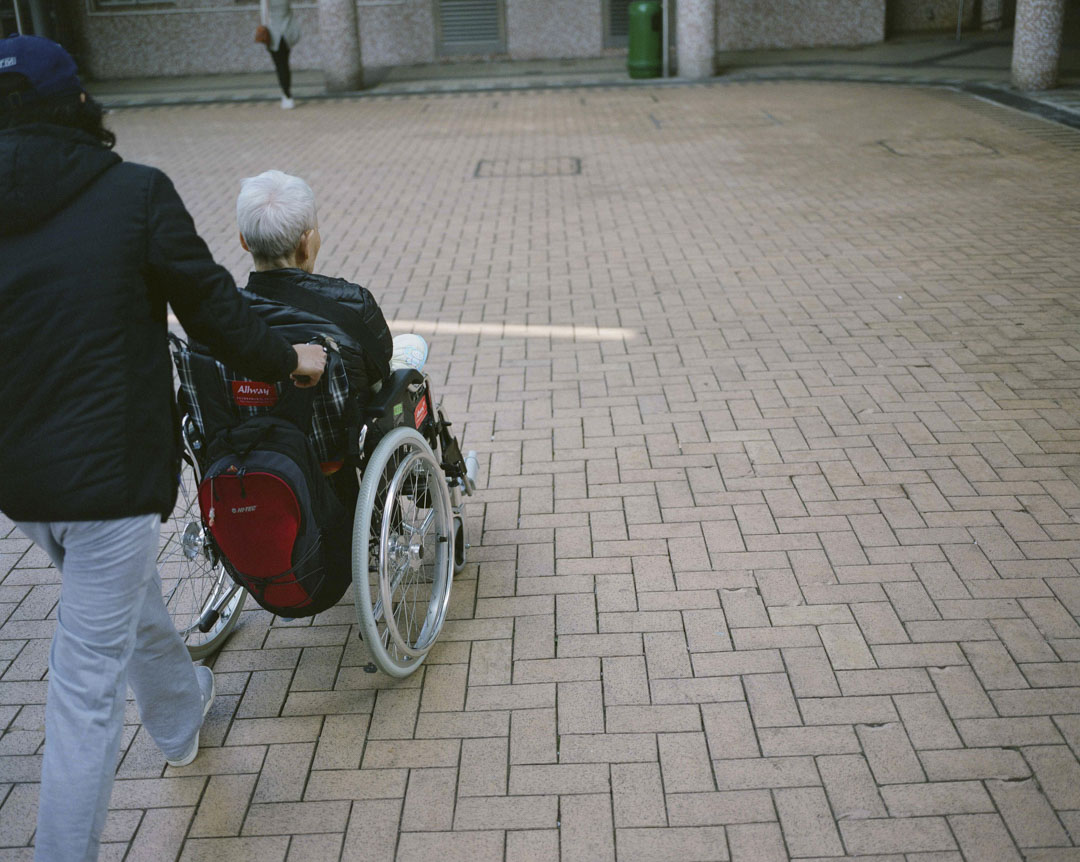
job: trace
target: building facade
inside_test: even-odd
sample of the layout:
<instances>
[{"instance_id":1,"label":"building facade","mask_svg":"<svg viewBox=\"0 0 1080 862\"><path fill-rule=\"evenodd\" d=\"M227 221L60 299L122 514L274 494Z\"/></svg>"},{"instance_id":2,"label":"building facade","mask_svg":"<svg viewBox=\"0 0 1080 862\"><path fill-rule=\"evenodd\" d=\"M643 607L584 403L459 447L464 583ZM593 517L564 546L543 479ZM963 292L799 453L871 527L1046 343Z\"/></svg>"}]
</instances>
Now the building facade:
<instances>
[{"instance_id":1,"label":"building facade","mask_svg":"<svg viewBox=\"0 0 1080 862\"><path fill-rule=\"evenodd\" d=\"M628 0L355 0L363 64L366 69L490 57L529 60L604 56L625 49ZM54 26L53 36L68 45L89 77L101 79L267 70L265 51L252 40L259 17L259 0L0 0L0 5L19 3L25 20L45 9ZM773 46L874 43L885 37L885 0L709 0L718 51ZM317 0L295 0L293 6L304 34L293 55L293 68L321 69L320 10ZM0 13L0 28L14 30L13 16Z\"/></svg>"},{"instance_id":2,"label":"building facade","mask_svg":"<svg viewBox=\"0 0 1080 862\"><path fill-rule=\"evenodd\" d=\"M24 31L45 32L72 48L87 76L97 79L267 71L266 51L252 40L259 17L259 0L0 0L0 29L14 30L14 8L21 9ZM362 62L365 69L492 57L520 60L598 57L625 49L628 0L355 0ZM682 32L685 46L694 41L697 50L715 51L872 44L891 34L920 30L955 28L958 9L963 8L965 27L998 26L1007 19L1016 0L969 0L961 7L956 0L670 0L672 33ZM295 0L293 7L305 34L293 52L294 69L322 69L324 58L317 0ZM673 44L674 60L678 64L678 46Z\"/></svg>"}]
</instances>

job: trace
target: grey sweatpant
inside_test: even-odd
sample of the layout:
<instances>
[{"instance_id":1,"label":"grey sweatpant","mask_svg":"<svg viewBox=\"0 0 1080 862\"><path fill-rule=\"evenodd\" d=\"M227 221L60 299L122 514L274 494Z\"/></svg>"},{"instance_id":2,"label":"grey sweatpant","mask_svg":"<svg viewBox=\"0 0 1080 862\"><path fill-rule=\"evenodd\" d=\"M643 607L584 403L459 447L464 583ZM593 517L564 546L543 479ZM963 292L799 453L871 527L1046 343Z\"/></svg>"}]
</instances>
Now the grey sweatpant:
<instances>
[{"instance_id":1,"label":"grey sweatpant","mask_svg":"<svg viewBox=\"0 0 1080 862\"><path fill-rule=\"evenodd\" d=\"M38 862L91 862L96 859L117 763L127 684L133 688L142 722L166 757L176 759L188 751L202 723L203 700L191 660L165 609L156 565L160 520L156 514L116 520L88 522L18 523L19 528L45 550L62 574L57 629L51 645L45 721L45 741L35 853Z\"/></svg>"}]
</instances>

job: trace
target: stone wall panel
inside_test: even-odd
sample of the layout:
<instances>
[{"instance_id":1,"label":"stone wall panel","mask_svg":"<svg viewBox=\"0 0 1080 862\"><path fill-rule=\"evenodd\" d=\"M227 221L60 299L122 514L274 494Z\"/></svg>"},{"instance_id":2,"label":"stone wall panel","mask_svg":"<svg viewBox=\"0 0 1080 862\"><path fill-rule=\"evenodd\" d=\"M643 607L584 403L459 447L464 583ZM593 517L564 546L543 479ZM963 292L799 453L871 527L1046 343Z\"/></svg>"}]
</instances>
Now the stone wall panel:
<instances>
[{"instance_id":1,"label":"stone wall panel","mask_svg":"<svg viewBox=\"0 0 1080 862\"><path fill-rule=\"evenodd\" d=\"M174 9L89 14L84 0L78 6L86 46L84 70L95 79L272 71L272 64L264 48L252 42L259 11L256 4L229 8L220 0L181 0ZM716 51L875 43L885 37L885 0L715 0ZM506 0L505 15L508 54L518 60L594 57L604 54L602 0ZM438 61L435 31L435 0L357 0L362 56L365 69ZM316 3L304 3L294 6L305 35L291 57L294 70L321 68L322 51ZM943 4L955 10L955 0L889 0L891 10L896 5ZM702 0L683 0L691 5Z\"/></svg>"},{"instance_id":2,"label":"stone wall panel","mask_svg":"<svg viewBox=\"0 0 1080 862\"><path fill-rule=\"evenodd\" d=\"M783 48L870 44L884 39L885 0L718 0L716 13L717 47L718 51L750 50L760 48Z\"/></svg>"},{"instance_id":3,"label":"stone wall panel","mask_svg":"<svg viewBox=\"0 0 1080 862\"><path fill-rule=\"evenodd\" d=\"M513 59L555 59L598 56L603 51L602 8L600 0L506 0L506 23L508 52Z\"/></svg>"},{"instance_id":4,"label":"stone wall panel","mask_svg":"<svg viewBox=\"0 0 1080 862\"><path fill-rule=\"evenodd\" d=\"M254 31L259 22L258 5L224 11L196 10L161 13L86 14L85 6L79 7L83 15L82 29L86 46L83 72L96 79L212 74L227 72L273 72L273 63L265 47L254 42ZM319 68L320 45L317 9L312 5L296 5L293 12L300 20L303 36L290 57L292 69Z\"/></svg>"},{"instance_id":5,"label":"stone wall panel","mask_svg":"<svg viewBox=\"0 0 1080 862\"><path fill-rule=\"evenodd\" d=\"M955 31L959 9L958 0L888 0L886 27L888 34L934 31L938 30ZM965 0L963 27L968 28L975 26L976 3L971 0ZM990 0L985 6L995 5L1002 6L1000 0ZM1001 17L1002 12L999 7L997 17Z\"/></svg>"},{"instance_id":6,"label":"stone wall panel","mask_svg":"<svg viewBox=\"0 0 1080 862\"><path fill-rule=\"evenodd\" d=\"M432 62L436 59L434 7L432 0L397 0L393 2L380 2L359 3L359 20L362 56L365 67L380 67Z\"/></svg>"}]
</instances>

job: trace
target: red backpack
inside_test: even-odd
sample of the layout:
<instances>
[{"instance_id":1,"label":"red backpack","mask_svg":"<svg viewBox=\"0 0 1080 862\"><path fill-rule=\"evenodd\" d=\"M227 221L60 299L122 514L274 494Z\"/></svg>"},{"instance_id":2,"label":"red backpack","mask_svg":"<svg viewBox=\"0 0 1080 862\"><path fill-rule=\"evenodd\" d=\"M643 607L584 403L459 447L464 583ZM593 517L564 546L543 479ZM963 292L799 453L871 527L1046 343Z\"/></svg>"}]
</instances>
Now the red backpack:
<instances>
[{"instance_id":1,"label":"red backpack","mask_svg":"<svg viewBox=\"0 0 1080 862\"><path fill-rule=\"evenodd\" d=\"M209 451L210 464L199 486L199 501L203 522L211 534L231 577L248 591L263 608L285 617L312 616L336 604L351 583L349 531L344 509L325 480L309 438L293 423L271 416L257 416L216 436Z\"/></svg>"}]
</instances>

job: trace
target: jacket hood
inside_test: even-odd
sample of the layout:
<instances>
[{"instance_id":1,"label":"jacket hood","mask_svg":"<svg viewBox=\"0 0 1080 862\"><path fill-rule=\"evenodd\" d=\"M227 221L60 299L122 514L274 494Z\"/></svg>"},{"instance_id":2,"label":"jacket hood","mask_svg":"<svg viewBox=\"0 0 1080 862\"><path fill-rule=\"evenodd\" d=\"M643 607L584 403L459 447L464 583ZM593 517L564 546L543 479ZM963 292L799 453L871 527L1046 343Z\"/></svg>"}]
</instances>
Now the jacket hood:
<instances>
[{"instance_id":1,"label":"jacket hood","mask_svg":"<svg viewBox=\"0 0 1080 862\"><path fill-rule=\"evenodd\" d=\"M110 167L122 161L119 156L101 145L91 136L78 130L43 124L32 124L0 131L0 235L13 234L28 230L55 213Z\"/></svg>"}]
</instances>

